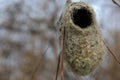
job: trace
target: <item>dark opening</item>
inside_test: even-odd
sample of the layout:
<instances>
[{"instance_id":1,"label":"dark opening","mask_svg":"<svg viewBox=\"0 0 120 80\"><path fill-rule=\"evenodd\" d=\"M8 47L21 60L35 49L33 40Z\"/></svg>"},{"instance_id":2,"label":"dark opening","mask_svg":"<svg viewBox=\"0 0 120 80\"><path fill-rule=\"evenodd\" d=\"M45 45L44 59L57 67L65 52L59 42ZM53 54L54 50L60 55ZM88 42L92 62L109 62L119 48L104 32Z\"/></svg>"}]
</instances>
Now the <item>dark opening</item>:
<instances>
[{"instance_id":1,"label":"dark opening","mask_svg":"<svg viewBox=\"0 0 120 80\"><path fill-rule=\"evenodd\" d=\"M82 9L78 9L78 11L76 8L73 12L73 14L72 18L75 25L77 25L82 28L87 28L90 24L91 26L92 20L92 15L87 9L83 8Z\"/></svg>"}]
</instances>

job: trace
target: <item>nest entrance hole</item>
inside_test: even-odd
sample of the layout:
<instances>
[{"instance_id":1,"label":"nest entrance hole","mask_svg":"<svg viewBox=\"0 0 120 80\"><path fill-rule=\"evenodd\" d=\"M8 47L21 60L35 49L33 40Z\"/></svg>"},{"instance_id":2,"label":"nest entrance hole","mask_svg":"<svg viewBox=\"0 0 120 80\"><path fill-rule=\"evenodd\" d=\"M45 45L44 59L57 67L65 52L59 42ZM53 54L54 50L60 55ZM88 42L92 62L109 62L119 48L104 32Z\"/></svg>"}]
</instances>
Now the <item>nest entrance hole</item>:
<instances>
[{"instance_id":1,"label":"nest entrance hole","mask_svg":"<svg viewBox=\"0 0 120 80\"><path fill-rule=\"evenodd\" d=\"M72 19L74 24L82 28L86 28L92 24L92 13L88 10L86 8L83 8L79 9L75 9L73 12L73 14Z\"/></svg>"}]
</instances>

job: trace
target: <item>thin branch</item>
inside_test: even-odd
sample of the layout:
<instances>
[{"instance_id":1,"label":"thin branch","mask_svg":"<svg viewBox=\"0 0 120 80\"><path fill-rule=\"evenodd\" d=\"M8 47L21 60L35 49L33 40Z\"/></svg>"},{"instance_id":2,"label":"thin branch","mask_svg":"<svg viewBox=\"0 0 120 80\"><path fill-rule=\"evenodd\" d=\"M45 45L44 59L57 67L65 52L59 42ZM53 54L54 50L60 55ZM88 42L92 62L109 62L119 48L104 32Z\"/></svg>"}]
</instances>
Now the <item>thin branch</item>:
<instances>
[{"instance_id":1,"label":"thin branch","mask_svg":"<svg viewBox=\"0 0 120 80\"><path fill-rule=\"evenodd\" d=\"M64 80L64 51L65 47L64 49L65 37L65 27L63 27L63 40L62 44L63 46L62 53L62 57L61 61L62 59L61 63L62 61L61 65L62 69L61 74L61 80Z\"/></svg>"},{"instance_id":2,"label":"thin branch","mask_svg":"<svg viewBox=\"0 0 120 80\"><path fill-rule=\"evenodd\" d=\"M64 80L64 48L65 36L65 27L63 27L63 28L62 32L63 30L62 35L62 51L60 53L58 61L56 75L55 80L59 79L58 78L59 69L61 68L61 73L60 71L61 75L61 80Z\"/></svg>"},{"instance_id":3,"label":"thin branch","mask_svg":"<svg viewBox=\"0 0 120 80\"><path fill-rule=\"evenodd\" d=\"M60 65L61 53L61 51L58 59L57 68L55 80L57 80L59 71Z\"/></svg>"},{"instance_id":4,"label":"thin branch","mask_svg":"<svg viewBox=\"0 0 120 80\"><path fill-rule=\"evenodd\" d=\"M32 72L31 79L32 80L34 80L35 76L34 76L39 68L40 64L41 64L41 60L39 60L35 63L37 63L34 68ZM49 47L49 45L46 50L43 52L41 57L44 57ZM41 59L41 58L40 57L40 59Z\"/></svg>"},{"instance_id":5,"label":"thin branch","mask_svg":"<svg viewBox=\"0 0 120 80\"><path fill-rule=\"evenodd\" d=\"M114 3L118 6L120 7L120 3L119 5L115 0L112 0L113 2Z\"/></svg>"},{"instance_id":6,"label":"thin branch","mask_svg":"<svg viewBox=\"0 0 120 80\"><path fill-rule=\"evenodd\" d=\"M115 60L115 62L116 60L118 64L119 63L120 65L120 59L118 59L118 58L112 51L105 43L104 41L103 41L106 46L106 47L111 54Z\"/></svg>"}]
</instances>

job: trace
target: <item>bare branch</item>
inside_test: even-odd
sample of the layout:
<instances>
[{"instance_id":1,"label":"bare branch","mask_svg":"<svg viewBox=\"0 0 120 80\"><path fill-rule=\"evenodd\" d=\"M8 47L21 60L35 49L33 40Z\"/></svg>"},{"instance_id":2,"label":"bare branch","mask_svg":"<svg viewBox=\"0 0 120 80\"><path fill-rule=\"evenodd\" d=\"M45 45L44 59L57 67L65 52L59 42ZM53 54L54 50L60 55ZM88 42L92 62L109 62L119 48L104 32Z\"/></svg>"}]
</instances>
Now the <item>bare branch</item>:
<instances>
[{"instance_id":1,"label":"bare branch","mask_svg":"<svg viewBox=\"0 0 120 80\"><path fill-rule=\"evenodd\" d=\"M106 47L111 54L115 60L116 61L120 64L120 59L118 59L118 58L112 51L105 43L104 41L103 41L106 46Z\"/></svg>"},{"instance_id":2,"label":"bare branch","mask_svg":"<svg viewBox=\"0 0 120 80\"><path fill-rule=\"evenodd\" d=\"M118 6L120 7L120 4L118 3L114 0L112 0L113 2L114 3Z\"/></svg>"}]
</instances>

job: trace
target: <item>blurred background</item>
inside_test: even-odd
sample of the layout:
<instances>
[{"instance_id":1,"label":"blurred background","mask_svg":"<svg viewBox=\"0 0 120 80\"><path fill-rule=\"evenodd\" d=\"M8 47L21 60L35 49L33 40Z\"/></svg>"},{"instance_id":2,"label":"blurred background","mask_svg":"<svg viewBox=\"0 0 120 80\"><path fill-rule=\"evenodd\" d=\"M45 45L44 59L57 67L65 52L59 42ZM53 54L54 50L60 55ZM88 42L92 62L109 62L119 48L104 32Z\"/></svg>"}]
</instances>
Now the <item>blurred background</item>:
<instances>
[{"instance_id":1,"label":"blurred background","mask_svg":"<svg viewBox=\"0 0 120 80\"><path fill-rule=\"evenodd\" d=\"M60 51L59 42L59 35L56 29L57 28L56 23L58 20L65 5L66 0L0 0L0 80L55 80L55 75L56 73L58 56ZM72 0L73 2L77 2L82 1L87 3L92 6L96 13L96 17L103 36L105 38L106 42L108 45L119 59L120 59L120 24L120 8L116 5L110 0ZM88 75L83 77L75 78L69 75L69 71L66 71L66 80L120 80L120 66L114 59L109 52L106 55L99 68L95 73L94 75Z\"/></svg>"}]
</instances>

